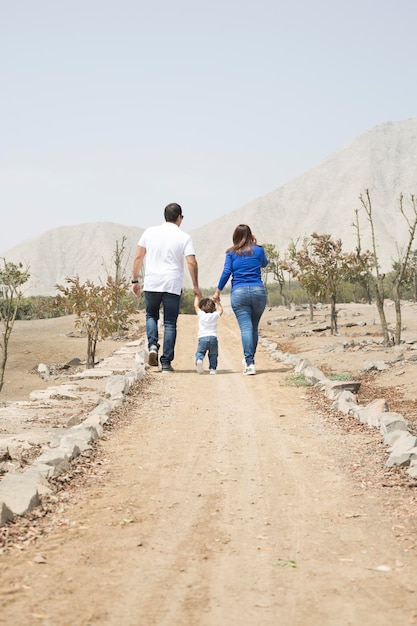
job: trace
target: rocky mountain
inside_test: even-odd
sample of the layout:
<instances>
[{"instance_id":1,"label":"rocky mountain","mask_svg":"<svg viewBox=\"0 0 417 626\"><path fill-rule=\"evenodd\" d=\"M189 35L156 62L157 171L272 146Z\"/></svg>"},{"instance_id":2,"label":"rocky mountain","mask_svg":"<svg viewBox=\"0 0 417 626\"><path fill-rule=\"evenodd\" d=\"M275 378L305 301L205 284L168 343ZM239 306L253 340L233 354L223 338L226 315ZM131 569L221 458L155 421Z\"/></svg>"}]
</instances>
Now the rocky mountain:
<instances>
[{"instance_id":1,"label":"rocky mountain","mask_svg":"<svg viewBox=\"0 0 417 626\"><path fill-rule=\"evenodd\" d=\"M215 285L223 266L224 252L231 244L233 229L241 222L249 225L260 243L273 243L282 255L291 240L301 239L315 232L330 234L335 238L342 238L344 251L354 250L356 245L356 230L352 227L355 217L355 209L361 206L359 196L369 189L373 208L373 214L380 261L385 268L391 267L391 257L397 258L397 244L403 245L408 236L408 226L398 211L398 201L400 193L404 194L406 209L411 194L417 194L417 117L406 121L384 124L366 132L331 155L321 163L268 194L260 197L193 232L193 238L199 257L201 280L202 285ZM369 224L362 208L359 213L362 236L362 249L371 246Z\"/></svg>"},{"instance_id":2,"label":"rocky mountain","mask_svg":"<svg viewBox=\"0 0 417 626\"><path fill-rule=\"evenodd\" d=\"M4 254L7 261L22 262L24 266L29 266L31 275L29 282L24 287L24 295L52 295L56 293L55 284L65 284L66 277L73 277L78 275L82 281L90 279L94 282L101 280L105 281L108 273L114 274L114 267L111 262L115 252L116 242L122 243L122 238L126 237L125 247L126 271L130 277L134 251L143 229L135 227L127 227L117 223L99 222L60 227L47 231L38 237L29 239L14 247Z\"/></svg>"},{"instance_id":3,"label":"rocky mountain","mask_svg":"<svg viewBox=\"0 0 417 626\"><path fill-rule=\"evenodd\" d=\"M332 154L318 165L278 188L191 232L199 262L201 287L214 287L222 270L225 250L230 246L233 230L240 222L249 224L260 243L273 243L282 254L290 242L310 235L314 232L331 234L334 238L341 238L346 251L354 250L356 243L356 232L353 226L355 210L361 206L359 196L369 189L371 196L379 257L383 267L389 269L392 258L397 258L397 247L404 245L408 235L407 224L398 211L399 194L404 193L406 209L411 194L417 194L417 118L383 124L364 133ZM115 224L99 222L53 229L36 238L25 241L5 253L7 260L27 262L33 275L27 294L55 294L54 284L64 282L66 276L79 275L81 279L89 278L93 280L105 276L114 252L115 242L126 236L129 255L126 265L130 274L133 255L142 229ZM363 249L370 246L370 226L362 208L359 212L361 227Z\"/></svg>"}]
</instances>

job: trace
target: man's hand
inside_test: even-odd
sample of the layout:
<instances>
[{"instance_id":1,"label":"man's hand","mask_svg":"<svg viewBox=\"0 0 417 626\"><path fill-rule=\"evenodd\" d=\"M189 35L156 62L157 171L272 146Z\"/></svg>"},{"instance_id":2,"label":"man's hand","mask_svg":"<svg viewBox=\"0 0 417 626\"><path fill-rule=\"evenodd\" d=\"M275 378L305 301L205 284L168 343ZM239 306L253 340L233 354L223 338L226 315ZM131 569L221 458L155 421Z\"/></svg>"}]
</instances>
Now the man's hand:
<instances>
[{"instance_id":1,"label":"man's hand","mask_svg":"<svg viewBox=\"0 0 417 626\"><path fill-rule=\"evenodd\" d=\"M194 294L200 298L202 297L201 291L198 285L198 264L196 260L195 255L187 255L185 258L187 263L190 275L193 285L193 290Z\"/></svg>"},{"instance_id":2,"label":"man's hand","mask_svg":"<svg viewBox=\"0 0 417 626\"><path fill-rule=\"evenodd\" d=\"M140 295L140 287L139 283L134 283L133 285L132 283L131 289L132 293L137 297L141 296Z\"/></svg>"}]
</instances>

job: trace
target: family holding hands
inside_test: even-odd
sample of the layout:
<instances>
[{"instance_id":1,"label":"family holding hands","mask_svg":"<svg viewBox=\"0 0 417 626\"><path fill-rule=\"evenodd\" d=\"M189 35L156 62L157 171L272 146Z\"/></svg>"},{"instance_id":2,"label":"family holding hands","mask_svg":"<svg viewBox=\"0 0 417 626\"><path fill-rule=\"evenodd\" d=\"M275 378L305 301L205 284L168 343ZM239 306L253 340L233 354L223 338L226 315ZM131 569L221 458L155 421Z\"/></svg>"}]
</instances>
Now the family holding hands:
<instances>
[{"instance_id":1,"label":"family holding hands","mask_svg":"<svg viewBox=\"0 0 417 626\"><path fill-rule=\"evenodd\" d=\"M183 286L184 258L187 264L195 294L194 307L198 317L198 345L195 357L197 373L204 373L203 359L208 354L210 374L216 374L218 362L217 324L223 310L220 300L221 293L231 277L231 306L239 325L243 350L243 375L256 375L255 357L258 341L258 325L266 304L266 290L261 277L261 269L266 267L268 263L263 247L259 246L249 226L241 224L235 228L232 239L233 244L226 252L223 270L212 298L202 297L198 281L198 266L191 237L180 229L184 217L180 204L172 203L165 207L164 214L165 222L145 230L139 240L133 266L132 291L138 297L140 292L139 276L146 254L146 263L143 289L145 298L146 328L150 365L156 366L160 363L163 373L173 372L172 362L174 357L180 301ZM160 345L158 331L158 324L161 304L163 308L164 332L161 355L158 359Z\"/></svg>"}]
</instances>

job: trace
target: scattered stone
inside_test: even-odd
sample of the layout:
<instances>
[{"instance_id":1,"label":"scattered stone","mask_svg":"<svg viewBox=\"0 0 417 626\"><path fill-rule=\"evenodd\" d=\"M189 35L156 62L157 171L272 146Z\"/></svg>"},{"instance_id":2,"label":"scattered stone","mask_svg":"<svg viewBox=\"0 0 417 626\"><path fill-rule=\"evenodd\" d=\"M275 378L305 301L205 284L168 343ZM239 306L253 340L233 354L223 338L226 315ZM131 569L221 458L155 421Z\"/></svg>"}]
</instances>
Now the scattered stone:
<instances>
[{"instance_id":1,"label":"scattered stone","mask_svg":"<svg viewBox=\"0 0 417 626\"><path fill-rule=\"evenodd\" d=\"M13 513L9 507L8 507L4 501L0 500L0 525L4 525L7 521L9 521L13 519Z\"/></svg>"},{"instance_id":2,"label":"scattered stone","mask_svg":"<svg viewBox=\"0 0 417 626\"><path fill-rule=\"evenodd\" d=\"M381 421L383 413L389 411L388 402L384 399L376 399L364 407L358 408L355 413L355 417L357 417L360 421L362 423L374 426L380 426Z\"/></svg>"},{"instance_id":3,"label":"scattered stone","mask_svg":"<svg viewBox=\"0 0 417 626\"><path fill-rule=\"evenodd\" d=\"M372 427L379 427L385 444L390 446L390 454L386 462L386 467L409 467L408 472L411 477L417 478L417 438L408 431L408 424L402 415L394 412L390 412L387 400L383 398L377 399L362 407L357 405L357 398L352 391L357 392L361 383L357 381L330 381L316 367L313 378L317 382L321 382L321 387L329 399L334 399L333 408L346 414L352 415L362 423ZM277 350L267 340L261 339L265 347L269 350L272 357L290 364L294 367L294 371L302 373L308 378L313 367L310 362L306 359ZM369 370L375 369L379 371L388 369L388 365L382 361L366 364ZM369 340L378 345L379 341ZM402 354L396 361L402 360Z\"/></svg>"},{"instance_id":4,"label":"scattered stone","mask_svg":"<svg viewBox=\"0 0 417 626\"><path fill-rule=\"evenodd\" d=\"M67 369L70 367L75 367L83 365L86 362L76 357L67 362L64 366L65 369Z\"/></svg>"},{"instance_id":5,"label":"scattered stone","mask_svg":"<svg viewBox=\"0 0 417 626\"><path fill-rule=\"evenodd\" d=\"M40 363L37 368L37 371L41 378L46 379L50 378L50 374L48 366L42 363Z\"/></svg>"},{"instance_id":6,"label":"scattered stone","mask_svg":"<svg viewBox=\"0 0 417 626\"><path fill-rule=\"evenodd\" d=\"M86 379L90 378L95 379L106 378L113 375L113 370L101 370L98 368L91 368L79 373L73 375L70 377L74 380L81 379Z\"/></svg>"},{"instance_id":7,"label":"scattered stone","mask_svg":"<svg viewBox=\"0 0 417 626\"><path fill-rule=\"evenodd\" d=\"M33 558L33 562L37 564L46 564L47 562L46 558L42 555L38 555L40 554L34 556L36 557Z\"/></svg>"},{"instance_id":8,"label":"scattered stone","mask_svg":"<svg viewBox=\"0 0 417 626\"><path fill-rule=\"evenodd\" d=\"M97 404L84 419L78 415L72 415L68 420L62 419L63 426L58 426L55 419L51 424L50 446L45 439L47 433L42 436L40 444L36 442L35 446L29 441L35 437L29 433L0 440L0 464L3 460L2 470L6 472L0 483L0 526L6 523L15 515L24 515L40 504L42 495L51 494L50 480L68 470L72 461L82 452L88 450L96 439L103 436L103 425L109 418L111 412L123 402L132 385L144 376L145 366L143 349L139 351L134 349L135 344L143 346L143 340L132 343L128 347L118 350L114 358L106 359L106 369L99 367L68 378L83 378L108 379L101 393L108 395L108 400L88 389L82 388L74 382L31 392L29 402L16 402L0 409L2 418L11 419L16 412L21 419L23 413L27 422L42 419L42 409L49 410L63 401L69 403L81 400L90 404L93 399ZM15 455L21 464L23 448L29 449L32 464L25 472L17 471L11 455ZM39 372L45 375L48 369L46 365L39 368ZM38 416L34 419L31 412L35 406L38 410ZM68 363L77 366L81 363L78 359ZM114 373L121 370L124 374Z\"/></svg>"},{"instance_id":9,"label":"scattered stone","mask_svg":"<svg viewBox=\"0 0 417 626\"><path fill-rule=\"evenodd\" d=\"M4 476L0 484L0 502L4 502L13 514L19 515L23 515L36 507L40 504L40 500L36 482L34 478L19 472L10 472Z\"/></svg>"},{"instance_id":10,"label":"scattered stone","mask_svg":"<svg viewBox=\"0 0 417 626\"><path fill-rule=\"evenodd\" d=\"M75 400L79 399L79 394L76 393L78 390L76 386L69 384L62 384L64 385L48 387L47 389L34 391L29 395L30 400L35 401L47 400L52 398L56 399Z\"/></svg>"},{"instance_id":11,"label":"scattered stone","mask_svg":"<svg viewBox=\"0 0 417 626\"><path fill-rule=\"evenodd\" d=\"M334 398L343 391L349 391L353 393L358 393L361 383L358 381L326 381L324 386L326 394L330 399Z\"/></svg>"},{"instance_id":12,"label":"scattered stone","mask_svg":"<svg viewBox=\"0 0 417 626\"><path fill-rule=\"evenodd\" d=\"M318 382L327 380L327 378L320 369L314 366L306 359L302 359L296 367L294 371L297 373L301 373L313 383L311 384L315 384Z\"/></svg>"},{"instance_id":13,"label":"scattered stone","mask_svg":"<svg viewBox=\"0 0 417 626\"><path fill-rule=\"evenodd\" d=\"M344 413L352 416L357 406L357 398L350 390L346 390L339 393L335 401L332 406L336 409Z\"/></svg>"},{"instance_id":14,"label":"scattered stone","mask_svg":"<svg viewBox=\"0 0 417 626\"><path fill-rule=\"evenodd\" d=\"M407 474L414 478L417 478L417 460L413 459L410 463L410 466L407 471Z\"/></svg>"}]
</instances>

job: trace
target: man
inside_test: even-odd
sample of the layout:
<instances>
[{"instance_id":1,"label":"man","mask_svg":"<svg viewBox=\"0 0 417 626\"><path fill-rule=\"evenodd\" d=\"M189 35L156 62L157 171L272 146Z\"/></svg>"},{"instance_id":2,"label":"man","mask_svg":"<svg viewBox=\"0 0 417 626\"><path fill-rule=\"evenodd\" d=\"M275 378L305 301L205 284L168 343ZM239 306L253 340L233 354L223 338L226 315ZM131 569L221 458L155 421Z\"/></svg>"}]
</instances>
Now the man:
<instances>
[{"instance_id":1,"label":"man","mask_svg":"<svg viewBox=\"0 0 417 626\"><path fill-rule=\"evenodd\" d=\"M158 352L160 345L158 338L158 322L161 303L163 307L164 330L163 351L160 360L163 373L174 372L171 363L174 358L174 353L181 294L183 286L184 268L184 256L192 280L194 294L201 297L198 281L198 266L191 237L179 229L182 223L183 217L181 206L176 203L171 203L164 208L165 223L145 230L139 240L133 267L132 291L138 298L140 291L138 279L146 254L146 262L144 284L144 289L146 312L146 327L149 355L149 365L158 366Z\"/></svg>"}]
</instances>

